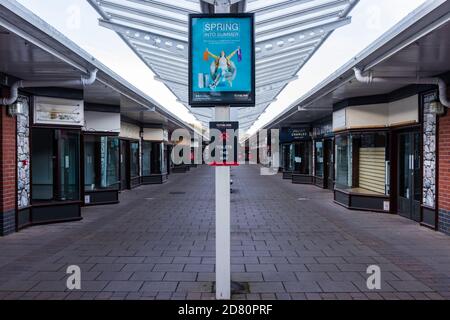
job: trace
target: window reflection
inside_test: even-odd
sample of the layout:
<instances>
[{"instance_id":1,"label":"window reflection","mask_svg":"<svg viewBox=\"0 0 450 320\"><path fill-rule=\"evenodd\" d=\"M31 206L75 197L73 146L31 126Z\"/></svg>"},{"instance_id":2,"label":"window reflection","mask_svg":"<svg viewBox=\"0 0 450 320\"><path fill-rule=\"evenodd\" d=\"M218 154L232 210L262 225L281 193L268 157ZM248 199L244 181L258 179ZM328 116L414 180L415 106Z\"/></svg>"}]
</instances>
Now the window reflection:
<instances>
[{"instance_id":1,"label":"window reflection","mask_svg":"<svg viewBox=\"0 0 450 320\"><path fill-rule=\"evenodd\" d=\"M119 187L119 160L119 137L90 135L84 135L84 169L85 191L91 191L109 189L115 189Z\"/></svg>"}]
</instances>

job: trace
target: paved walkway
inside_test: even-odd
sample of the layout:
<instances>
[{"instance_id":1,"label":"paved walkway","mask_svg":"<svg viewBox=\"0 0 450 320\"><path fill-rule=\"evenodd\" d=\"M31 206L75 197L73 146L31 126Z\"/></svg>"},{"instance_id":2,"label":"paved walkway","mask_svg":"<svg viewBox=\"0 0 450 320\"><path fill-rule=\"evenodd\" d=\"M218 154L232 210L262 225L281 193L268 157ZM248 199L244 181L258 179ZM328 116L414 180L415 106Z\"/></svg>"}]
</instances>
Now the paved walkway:
<instances>
[{"instance_id":1,"label":"paved walkway","mask_svg":"<svg viewBox=\"0 0 450 320\"><path fill-rule=\"evenodd\" d=\"M232 280L248 283L249 293L233 295L237 299L450 299L450 237L431 231L401 217L374 213L349 211L333 203L331 193L312 186L293 185L279 176L260 176L257 166L245 166L233 169L234 189L232 196ZM0 299L212 299L214 272L214 192L213 168L199 167L186 174L173 174L166 185L145 186L121 193L121 203L117 205L83 208L83 220L79 222L34 227L0 239ZM80 266L82 271L82 291L67 291L66 286L66 267L74 264ZM382 290L370 292L366 286L366 268L374 264L380 266L382 273Z\"/></svg>"}]
</instances>

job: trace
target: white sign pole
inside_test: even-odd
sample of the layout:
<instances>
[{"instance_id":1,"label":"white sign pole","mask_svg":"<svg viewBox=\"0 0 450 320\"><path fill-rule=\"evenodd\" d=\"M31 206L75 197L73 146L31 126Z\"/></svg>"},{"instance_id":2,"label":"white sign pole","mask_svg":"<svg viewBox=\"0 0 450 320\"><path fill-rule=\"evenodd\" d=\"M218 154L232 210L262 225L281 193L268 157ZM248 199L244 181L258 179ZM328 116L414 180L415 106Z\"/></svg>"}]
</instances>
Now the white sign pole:
<instances>
[{"instance_id":1,"label":"white sign pole","mask_svg":"<svg viewBox=\"0 0 450 320\"><path fill-rule=\"evenodd\" d=\"M220 166L215 168L215 197L216 219L215 223L216 237L216 299L231 299L231 270L230 251L231 247L230 228L230 167L226 166ZM230 116L230 107L215 107L215 121L229 121Z\"/></svg>"},{"instance_id":2,"label":"white sign pole","mask_svg":"<svg viewBox=\"0 0 450 320\"><path fill-rule=\"evenodd\" d=\"M215 196L216 218L215 224L216 236L216 299L221 300L229 300L231 297L231 264L230 253L231 249L230 210L230 167L226 166L220 167L215 167ZM215 109L215 121L230 121L230 107L225 107L217 106ZM229 13L231 8L228 0L216 1L215 13Z\"/></svg>"}]
</instances>

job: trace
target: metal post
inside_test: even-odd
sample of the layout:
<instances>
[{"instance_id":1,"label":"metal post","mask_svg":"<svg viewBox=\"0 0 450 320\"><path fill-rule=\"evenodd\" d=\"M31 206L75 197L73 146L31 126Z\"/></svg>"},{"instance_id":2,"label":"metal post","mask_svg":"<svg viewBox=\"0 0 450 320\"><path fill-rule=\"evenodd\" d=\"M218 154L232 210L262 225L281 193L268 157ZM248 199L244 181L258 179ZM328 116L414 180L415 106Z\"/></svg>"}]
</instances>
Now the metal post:
<instances>
[{"instance_id":1,"label":"metal post","mask_svg":"<svg viewBox=\"0 0 450 320\"><path fill-rule=\"evenodd\" d=\"M231 264L230 253L231 249L230 208L230 167L215 167L215 199L216 219L215 223L216 237L216 299L221 300L229 300L231 297ZM215 121L230 121L230 107L215 106ZM215 7L215 13L229 13L231 8L228 0L217 0Z\"/></svg>"},{"instance_id":2,"label":"metal post","mask_svg":"<svg viewBox=\"0 0 450 320\"><path fill-rule=\"evenodd\" d=\"M215 168L215 197L216 219L215 223L216 237L216 299L231 299L231 270L230 251L231 247L230 226L230 167L226 166L220 166ZM230 117L230 107L215 107L215 117L216 121L229 121Z\"/></svg>"}]
</instances>

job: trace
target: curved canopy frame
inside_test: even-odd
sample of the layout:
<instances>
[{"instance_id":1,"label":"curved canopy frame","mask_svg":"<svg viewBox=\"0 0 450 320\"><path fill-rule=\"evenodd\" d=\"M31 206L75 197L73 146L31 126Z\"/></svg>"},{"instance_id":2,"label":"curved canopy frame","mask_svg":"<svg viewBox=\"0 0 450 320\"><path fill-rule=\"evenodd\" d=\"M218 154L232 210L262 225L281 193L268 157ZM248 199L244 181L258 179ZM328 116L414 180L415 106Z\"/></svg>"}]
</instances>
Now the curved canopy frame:
<instances>
[{"instance_id":1,"label":"curved canopy frame","mask_svg":"<svg viewBox=\"0 0 450 320\"><path fill-rule=\"evenodd\" d=\"M243 129L249 129L270 104L274 101L288 83L296 79L297 74L334 30L350 23L351 19L348 15L359 0L228 0L236 12L255 12L256 93L257 105L253 110L239 110L237 118L243 125ZM211 110L198 111L187 104L188 89L187 85L188 71L188 13L210 12L214 7L216 0L88 0L101 16L99 24L116 32L126 43L155 74L155 79L163 82L176 97L178 101L191 110L198 120L204 124L213 116Z\"/></svg>"}]
</instances>

